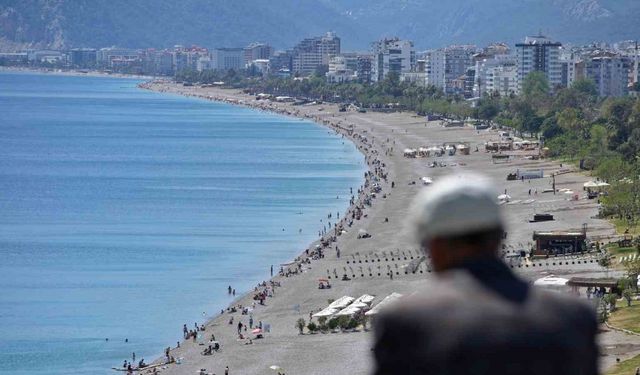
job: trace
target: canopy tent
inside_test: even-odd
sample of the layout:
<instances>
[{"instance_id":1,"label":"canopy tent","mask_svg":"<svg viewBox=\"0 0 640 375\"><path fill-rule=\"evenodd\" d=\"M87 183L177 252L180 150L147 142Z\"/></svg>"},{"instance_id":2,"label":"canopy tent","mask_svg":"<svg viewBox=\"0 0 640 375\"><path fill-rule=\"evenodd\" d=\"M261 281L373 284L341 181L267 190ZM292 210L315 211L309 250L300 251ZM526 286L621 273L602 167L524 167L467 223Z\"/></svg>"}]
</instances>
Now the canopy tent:
<instances>
[{"instance_id":1,"label":"canopy tent","mask_svg":"<svg viewBox=\"0 0 640 375\"><path fill-rule=\"evenodd\" d=\"M535 280L533 284L535 286L539 286L543 287L548 286L565 286L570 281L567 279L558 277L551 275Z\"/></svg>"},{"instance_id":2,"label":"canopy tent","mask_svg":"<svg viewBox=\"0 0 640 375\"><path fill-rule=\"evenodd\" d=\"M369 311L364 314L367 316L375 315L377 314L386 306L390 304L395 301L401 297L402 297L402 294L396 293L394 292L386 297Z\"/></svg>"},{"instance_id":3,"label":"canopy tent","mask_svg":"<svg viewBox=\"0 0 640 375\"><path fill-rule=\"evenodd\" d=\"M421 180L424 185L429 185L433 183L433 180L431 178L427 177L422 177Z\"/></svg>"},{"instance_id":4,"label":"canopy tent","mask_svg":"<svg viewBox=\"0 0 640 375\"><path fill-rule=\"evenodd\" d=\"M347 306L352 303L355 299L352 297L348 296L344 296L340 298L331 303L328 307L328 308L341 309Z\"/></svg>"},{"instance_id":5,"label":"canopy tent","mask_svg":"<svg viewBox=\"0 0 640 375\"><path fill-rule=\"evenodd\" d=\"M311 316L316 317L326 317L331 316L335 314L349 305L355 300L353 297L348 296L344 296L332 302L329 306Z\"/></svg>"},{"instance_id":6,"label":"canopy tent","mask_svg":"<svg viewBox=\"0 0 640 375\"><path fill-rule=\"evenodd\" d=\"M339 311L339 309L333 308L326 308L312 315L312 316L317 318L322 317L326 317L334 315L335 313Z\"/></svg>"},{"instance_id":7,"label":"canopy tent","mask_svg":"<svg viewBox=\"0 0 640 375\"><path fill-rule=\"evenodd\" d=\"M366 294L364 294L356 299L353 303L354 305L358 303L370 304L375 298L375 296Z\"/></svg>"},{"instance_id":8,"label":"canopy tent","mask_svg":"<svg viewBox=\"0 0 640 375\"><path fill-rule=\"evenodd\" d=\"M360 307L353 306L349 306L344 309L343 309L338 312L334 314L337 316L351 316L356 314L360 312L363 309Z\"/></svg>"}]
</instances>

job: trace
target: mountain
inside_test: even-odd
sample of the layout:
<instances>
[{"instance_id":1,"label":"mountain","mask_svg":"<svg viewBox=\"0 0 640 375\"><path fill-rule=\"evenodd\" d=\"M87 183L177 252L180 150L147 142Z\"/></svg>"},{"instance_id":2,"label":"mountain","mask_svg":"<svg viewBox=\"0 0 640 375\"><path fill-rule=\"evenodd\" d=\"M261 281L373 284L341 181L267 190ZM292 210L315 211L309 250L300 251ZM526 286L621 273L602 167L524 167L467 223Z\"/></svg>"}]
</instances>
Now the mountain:
<instances>
[{"instance_id":1,"label":"mountain","mask_svg":"<svg viewBox=\"0 0 640 375\"><path fill-rule=\"evenodd\" d=\"M329 30L336 31L342 39L344 49L368 49L370 42L384 36L398 36L414 40L418 49L435 48L454 43L471 43L481 45L496 41L515 42L540 30L558 41L577 43L631 39L640 38L640 0L446 0L269 0L0 0L0 50L14 50L27 47L41 48L90 47L115 46L137 48L196 44L208 47L243 46L253 41L266 41L279 48L288 48L304 37L319 35Z\"/></svg>"}]
</instances>

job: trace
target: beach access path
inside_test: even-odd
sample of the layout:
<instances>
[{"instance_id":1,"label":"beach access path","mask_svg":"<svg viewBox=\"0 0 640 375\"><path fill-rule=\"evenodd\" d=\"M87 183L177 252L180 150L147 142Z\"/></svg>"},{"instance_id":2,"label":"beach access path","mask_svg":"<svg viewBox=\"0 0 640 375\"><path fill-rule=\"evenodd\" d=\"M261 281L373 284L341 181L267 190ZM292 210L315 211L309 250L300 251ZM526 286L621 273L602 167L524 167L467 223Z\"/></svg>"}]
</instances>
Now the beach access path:
<instances>
[{"instance_id":1,"label":"beach access path","mask_svg":"<svg viewBox=\"0 0 640 375\"><path fill-rule=\"evenodd\" d=\"M373 367L372 355L373 333L369 331L300 335L294 324L300 317L309 322L309 314L328 306L328 300L346 296L375 295L374 305L393 292L408 294L427 287L431 269L423 262L413 274L406 266L420 254L407 227L407 214L413 198L423 187L420 178L427 176L435 181L445 175L466 172L477 172L493 178L497 196L507 191L512 200L503 206L508 224L508 235L505 241L506 252L530 247L534 230L580 230L587 224L589 237L605 240L615 234L613 228L607 221L596 218L598 209L596 200L571 200L568 194L542 193L551 187L550 174L563 170L556 178L556 188L569 189L583 196L582 185L591 178L577 171L569 172L558 163L547 159L531 160L515 156L507 163L493 163L491 154L484 151L484 142L500 139L497 132L488 130L477 131L471 127L444 127L437 121L427 122L424 117L405 112L390 113L346 111L341 113L337 105L329 103L302 105L261 100L236 90L207 87L186 87L171 82L153 81L140 86L150 90L231 103L310 120L326 126L328 131L337 132L352 140L365 156L372 171L377 165L388 178L379 182L382 191L371 198L372 206L364 206L364 215L324 250L325 257L302 265L303 272L289 277L277 276L272 279L282 285L274 289L274 296L252 310L254 326L260 321L270 326L270 331L249 345L247 340L238 340L237 323L248 324L249 316L239 313L225 313L207 323L203 334L207 339L213 333L222 346L221 351L205 356L201 354L205 347L189 340L171 350L171 356L181 359L181 364L170 364L157 369L162 374L194 374L203 368L208 373L223 374L226 365L232 374L276 374L270 366L277 366L287 374L370 374ZM603 269L593 262L511 266L529 281L551 274L558 276L603 276ZM624 359L640 352L640 339L605 330L600 336L603 369L611 367L617 358ZM441 145L445 142L470 143L471 154L424 158L404 158L403 149ZM506 176L518 169L543 169L545 178L526 181L507 181ZM534 213L552 213L556 221L536 223L529 222ZM252 307L254 293L250 292L233 303ZM318 289L318 279L330 277L332 289ZM357 238L361 229L371 234L372 238ZM447 165L433 168L428 165L434 161ZM212 290L212 293L226 293L226 290ZM342 282L344 273L351 279ZM318 243L312 243L308 249L314 249ZM336 245L342 254L337 258ZM367 198L361 195L357 201Z\"/></svg>"}]
</instances>

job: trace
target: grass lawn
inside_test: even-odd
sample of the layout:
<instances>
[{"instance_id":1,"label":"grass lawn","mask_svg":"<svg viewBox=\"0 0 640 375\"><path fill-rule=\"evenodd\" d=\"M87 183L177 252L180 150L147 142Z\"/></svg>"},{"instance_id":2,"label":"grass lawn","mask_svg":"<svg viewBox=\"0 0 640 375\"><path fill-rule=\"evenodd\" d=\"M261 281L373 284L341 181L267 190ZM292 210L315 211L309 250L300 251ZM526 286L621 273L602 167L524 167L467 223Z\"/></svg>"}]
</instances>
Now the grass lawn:
<instances>
[{"instance_id":1,"label":"grass lawn","mask_svg":"<svg viewBox=\"0 0 640 375\"><path fill-rule=\"evenodd\" d=\"M611 314L608 321L612 326L629 330L640 333L640 301L632 301L632 305L628 308L626 300L622 299L617 302L618 309Z\"/></svg>"},{"instance_id":2,"label":"grass lawn","mask_svg":"<svg viewBox=\"0 0 640 375\"><path fill-rule=\"evenodd\" d=\"M636 253L636 248L632 246L633 247L619 247L614 242L606 247L607 251L614 257L611 264L612 268L618 269L622 269L624 267L617 261L626 256L632 255L632 254Z\"/></svg>"},{"instance_id":3,"label":"grass lawn","mask_svg":"<svg viewBox=\"0 0 640 375\"><path fill-rule=\"evenodd\" d=\"M628 227L627 223L622 219L610 218L609 221L613 223L618 234L624 234L625 231ZM636 236L640 234L640 226L636 225L630 228L629 229L629 234Z\"/></svg>"},{"instance_id":4,"label":"grass lawn","mask_svg":"<svg viewBox=\"0 0 640 375\"><path fill-rule=\"evenodd\" d=\"M606 373L606 375L635 375L635 369L640 366L640 355L638 355L620 363L619 363Z\"/></svg>"},{"instance_id":5,"label":"grass lawn","mask_svg":"<svg viewBox=\"0 0 640 375\"><path fill-rule=\"evenodd\" d=\"M609 317L609 324L615 327L629 330L640 333L640 301L632 301L632 307L627 307L626 300L622 299L617 302L618 309ZM635 369L640 366L640 354L618 364L609 371L608 371L606 375L631 375L635 374Z\"/></svg>"}]
</instances>

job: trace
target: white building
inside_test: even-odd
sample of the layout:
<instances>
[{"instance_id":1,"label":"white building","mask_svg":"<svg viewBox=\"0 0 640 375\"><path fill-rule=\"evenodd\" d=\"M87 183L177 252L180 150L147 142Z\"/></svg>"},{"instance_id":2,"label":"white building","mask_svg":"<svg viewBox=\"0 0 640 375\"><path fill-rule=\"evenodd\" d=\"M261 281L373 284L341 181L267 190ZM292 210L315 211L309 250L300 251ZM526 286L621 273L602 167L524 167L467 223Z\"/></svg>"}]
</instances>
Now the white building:
<instances>
[{"instance_id":1,"label":"white building","mask_svg":"<svg viewBox=\"0 0 640 375\"><path fill-rule=\"evenodd\" d=\"M205 70L212 70L213 68L213 63L210 57L206 56L199 59L196 64L196 71L201 72Z\"/></svg>"},{"instance_id":2,"label":"white building","mask_svg":"<svg viewBox=\"0 0 640 375\"><path fill-rule=\"evenodd\" d=\"M215 48L211 54L212 66L214 70L221 70L225 71L233 69L234 70L239 70L245 68L244 53L244 48Z\"/></svg>"},{"instance_id":3,"label":"white building","mask_svg":"<svg viewBox=\"0 0 640 375\"><path fill-rule=\"evenodd\" d=\"M339 55L338 56L334 56L330 59L328 67L328 71L326 74L326 78L328 83L342 83L352 81L358 78L357 77L353 69L349 69L347 63L347 57Z\"/></svg>"},{"instance_id":4,"label":"white building","mask_svg":"<svg viewBox=\"0 0 640 375\"><path fill-rule=\"evenodd\" d=\"M400 75L406 72L410 72L415 63L415 53L412 42L408 40L401 40L398 38L383 39L372 44L373 59L371 66L371 81L375 82L382 81L390 72L394 72Z\"/></svg>"},{"instance_id":5,"label":"white building","mask_svg":"<svg viewBox=\"0 0 640 375\"><path fill-rule=\"evenodd\" d=\"M440 88L444 90L445 84L445 55L444 50L441 49L437 50L427 51L425 55L426 65L426 81L427 85L431 85Z\"/></svg>"},{"instance_id":6,"label":"white building","mask_svg":"<svg viewBox=\"0 0 640 375\"><path fill-rule=\"evenodd\" d=\"M540 36L526 37L524 42L516 44L518 93L522 90L522 83L527 75L535 71L539 71L544 73L552 89L562 85L562 70L560 62L560 53L561 43L555 42L544 36Z\"/></svg>"},{"instance_id":7,"label":"white building","mask_svg":"<svg viewBox=\"0 0 640 375\"><path fill-rule=\"evenodd\" d=\"M475 70L476 74L474 84L473 93L474 97L482 97L486 94L496 92L502 96L506 96L517 92L517 68L515 55L492 55L480 54L475 57Z\"/></svg>"},{"instance_id":8,"label":"white building","mask_svg":"<svg viewBox=\"0 0 640 375\"><path fill-rule=\"evenodd\" d=\"M329 32L323 36L304 39L294 47L292 54L293 55L292 62L293 71L305 75L313 73L319 67L323 65L328 65L331 57L340 54L340 39L335 33Z\"/></svg>"}]
</instances>

